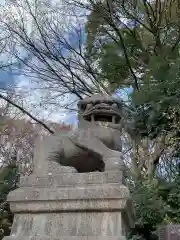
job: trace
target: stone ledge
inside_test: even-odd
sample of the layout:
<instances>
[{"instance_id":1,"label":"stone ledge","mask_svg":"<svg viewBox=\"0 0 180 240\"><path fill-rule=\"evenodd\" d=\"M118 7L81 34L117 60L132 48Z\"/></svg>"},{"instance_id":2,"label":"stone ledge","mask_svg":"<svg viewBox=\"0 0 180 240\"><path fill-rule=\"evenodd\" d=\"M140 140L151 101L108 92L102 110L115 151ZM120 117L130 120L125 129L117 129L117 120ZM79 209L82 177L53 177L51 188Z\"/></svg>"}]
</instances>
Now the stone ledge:
<instances>
[{"instance_id":1,"label":"stone ledge","mask_svg":"<svg viewBox=\"0 0 180 240\"><path fill-rule=\"evenodd\" d=\"M79 186L75 187L49 188L42 188L26 187L22 187L13 191L8 194L7 200L10 202L20 202L22 201L26 202L31 201L47 201L72 200L103 199L128 199L129 197L129 192L128 188L123 185L115 184L111 183L113 184L91 185Z\"/></svg>"},{"instance_id":2,"label":"stone ledge","mask_svg":"<svg viewBox=\"0 0 180 240\"><path fill-rule=\"evenodd\" d=\"M128 200L118 199L111 199L107 200L84 200L62 201L39 201L17 202L11 202L10 207L12 212L17 213L44 213L71 212L86 212L90 211L92 212L101 211L99 212L106 211L104 212L113 211L123 211L126 209L127 212L131 210L132 207Z\"/></svg>"},{"instance_id":3,"label":"stone ledge","mask_svg":"<svg viewBox=\"0 0 180 240\"><path fill-rule=\"evenodd\" d=\"M83 237L79 236L61 236L58 238L42 236L41 237L39 236L8 236L9 237L4 237L3 240L125 240L127 239L123 236L119 237L115 236L114 237L110 236L81 236Z\"/></svg>"},{"instance_id":4,"label":"stone ledge","mask_svg":"<svg viewBox=\"0 0 180 240\"><path fill-rule=\"evenodd\" d=\"M27 177L21 177L20 182L20 187L29 187L33 186L40 187L48 187L55 186L57 187L62 186L66 186L70 185L72 186L77 185L96 184L117 183L121 184L123 179L122 174L122 172L118 171L114 171L110 172L101 172L81 173L61 173L57 175L53 175L49 173L47 176L43 176L31 175Z\"/></svg>"}]
</instances>

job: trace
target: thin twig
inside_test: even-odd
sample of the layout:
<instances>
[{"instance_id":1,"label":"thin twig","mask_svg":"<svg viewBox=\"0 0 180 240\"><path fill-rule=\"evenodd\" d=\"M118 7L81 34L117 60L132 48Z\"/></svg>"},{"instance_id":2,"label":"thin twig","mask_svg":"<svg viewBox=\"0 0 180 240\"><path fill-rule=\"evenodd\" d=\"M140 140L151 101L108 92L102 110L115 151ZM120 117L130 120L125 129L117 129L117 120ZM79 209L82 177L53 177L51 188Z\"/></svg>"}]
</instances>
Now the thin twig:
<instances>
[{"instance_id":1,"label":"thin twig","mask_svg":"<svg viewBox=\"0 0 180 240\"><path fill-rule=\"evenodd\" d=\"M15 103L7 97L1 94L0 93L0 98L1 98L12 105L13 106L17 108L32 119L33 120L39 124L41 125L52 134L55 132L49 128L45 123L35 117L26 110L17 104Z\"/></svg>"}]
</instances>

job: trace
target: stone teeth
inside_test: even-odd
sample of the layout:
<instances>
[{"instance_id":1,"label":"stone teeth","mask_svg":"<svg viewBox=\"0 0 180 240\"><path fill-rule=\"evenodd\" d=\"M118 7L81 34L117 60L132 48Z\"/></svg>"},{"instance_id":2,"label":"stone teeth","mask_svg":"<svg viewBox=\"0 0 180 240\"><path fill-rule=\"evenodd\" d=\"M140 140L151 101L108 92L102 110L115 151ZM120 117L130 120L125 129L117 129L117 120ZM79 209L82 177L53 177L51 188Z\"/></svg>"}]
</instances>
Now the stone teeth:
<instances>
[{"instance_id":1,"label":"stone teeth","mask_svg":"<svg viewBox=\"0 0 180 240\"><path fill-rule=\"evenodd\" d=\"M115 124L116 122L116 116L112 116L112 123Z\"/></svg>"},{"instance_id":2,"label":"stone teeth","mask_svg":"<svg viewBox=\"0 0 180 240\"><path fill-rule=\"evenodd\" d=\"M94 122L95 121L94 116L92 113L91 118L91 122Z\"/></svg>"},{"instance_id":3,"label":"stone teeth","mask_svg":"<svg viewBox=\"0 0 180 240\"><path fill-rule=\"evenodd\" d=\"M98 121L99 125L105 127L109 126L108 125L108 122L104 122Z\"/></svg>"}]
</instances>

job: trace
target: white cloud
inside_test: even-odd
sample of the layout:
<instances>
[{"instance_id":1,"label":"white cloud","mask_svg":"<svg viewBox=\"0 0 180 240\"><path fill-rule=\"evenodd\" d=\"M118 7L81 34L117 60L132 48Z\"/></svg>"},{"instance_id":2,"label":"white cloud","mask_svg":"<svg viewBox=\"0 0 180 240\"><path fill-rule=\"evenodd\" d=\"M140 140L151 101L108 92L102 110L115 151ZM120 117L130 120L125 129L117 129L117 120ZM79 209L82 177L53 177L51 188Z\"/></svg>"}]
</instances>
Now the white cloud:
<instances>
[{"instance_id":1,"label":"white cloud","mask_svg":"<svg viewBox=\"0 0 180 240\"><path fill-rule=\"evenodd\" d=\"M16 82L18 82L18 90L24 97L24 108L28 109L32 114L41 118L48 119L54 121L59 121L59 120L67 122L68 121L72 122L74 118L71 117L75 115L74 113L69 113L69 111L60 107L60 106L64 105L68 102L73 102L76 100L70 95L66 95L65 99L60 101L60 104L56 106L46 106L49 104L41 104L42 98L50 95L50 92L43 90L37 89L37 85L30 78L23 76L16 76ZM37 40L38 36L34 28L32 21L32 19L28 13L27 4L26 6L26 1L20 0L8 0L4 1L0 0L0 5L1 15L6 16L9 21L8 16L13 16L17 20L20 16L24 18L25 24L28 34L32 36L32 31L34 36ZM74 14L68 15L62 14L64 9L69 10L62 2L58 1L54 1L50 2L51 1L40 1L46 3L46 6L41 8L41 16L42 14L43 10L45 14L49 14L49 17L53 18L54 21L58 20L59 27L62 25L62 30L68 37L68 31L73 29L78 23L77 18L72 15ZM29 1L32 7L36 1L31 0ZM68 25L70 28L66 31L65 25ZM71 13L73 13L75 9L71 9ZM81 23L85 20L81 19ZM59 101L57 97L57 104ZM34 9L34 13L35 11L38 9ZM50 6L47 5L49 3Z\"/></svg>"}]
</instances>

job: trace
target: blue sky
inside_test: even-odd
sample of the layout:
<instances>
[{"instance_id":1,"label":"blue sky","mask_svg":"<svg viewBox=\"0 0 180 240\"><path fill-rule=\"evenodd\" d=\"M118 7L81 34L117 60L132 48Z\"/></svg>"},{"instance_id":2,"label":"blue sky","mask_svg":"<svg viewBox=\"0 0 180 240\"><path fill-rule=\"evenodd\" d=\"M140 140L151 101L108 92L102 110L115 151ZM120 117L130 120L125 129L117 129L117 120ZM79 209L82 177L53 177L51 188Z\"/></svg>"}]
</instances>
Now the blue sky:
<instances>
[{"instance_id":1,"label":"blue sky","mask_svg":"<svg viewBox=\"0 0 180 240\"><path fill-rule=\"evenodd\" d=\"M68 39L71 44L71 45L73 48L78 47L79 38L80 36L79 37L78 33L81 33L81 41L83 43L87 42L86 41L86 35L85 28L82 28L82 26L78 27L80 26L77 27L69 33Z\"/></svg>"},{"instance_id":2,"label":"blue sky","mask_svg":"<svg viewBox=\"0 0 180 240\"><path fill-rule=\"evenodd\" d=\"M2 70L1 68L0 73L0 89L5 89L9 87L9 85L14 85L15 83L15 78L11 70L12 69Z\"/></svg>"},{"instance_id":3,"label":"blue sky","mask_svg":"<svg viewBox=\"0 0 180 240\"><path fill-rule=\"evenodd\" d=\"M28 78L25 77L20 75L20 70L18 73L13 72L10 67L9 69L5 70L7 71L0 70L0 88L3 89L16 84L19 84L19 81L21 81L21 85L27 86L29 83L30 82ZM56 119L55 118L59 121L58 119L61 119L66 122L74 125L75 123L76 125L76 115L75 113L66 115L68 114L65 111L64 114L62 113L61 112L62 116L58 118L58 113L54 113L54 114L52 117L52 119ZM79 35L77 35L80 30L78 24L69 34L67 37L68 40L72 47L76 47L78 43L78 41ZM129 94L131 90L129 89L123 89L125 90L120 90L116 92L116 96L122 97L125 100L129 99L128 98L128 94ZM81 28L81 38L82 36L81 42L84 43L85 43L86 39L85 29L82 30L82 26L80 26ZM64 52L66 56L67 51L65 50Z\"/></svg>"}]
</instances>

